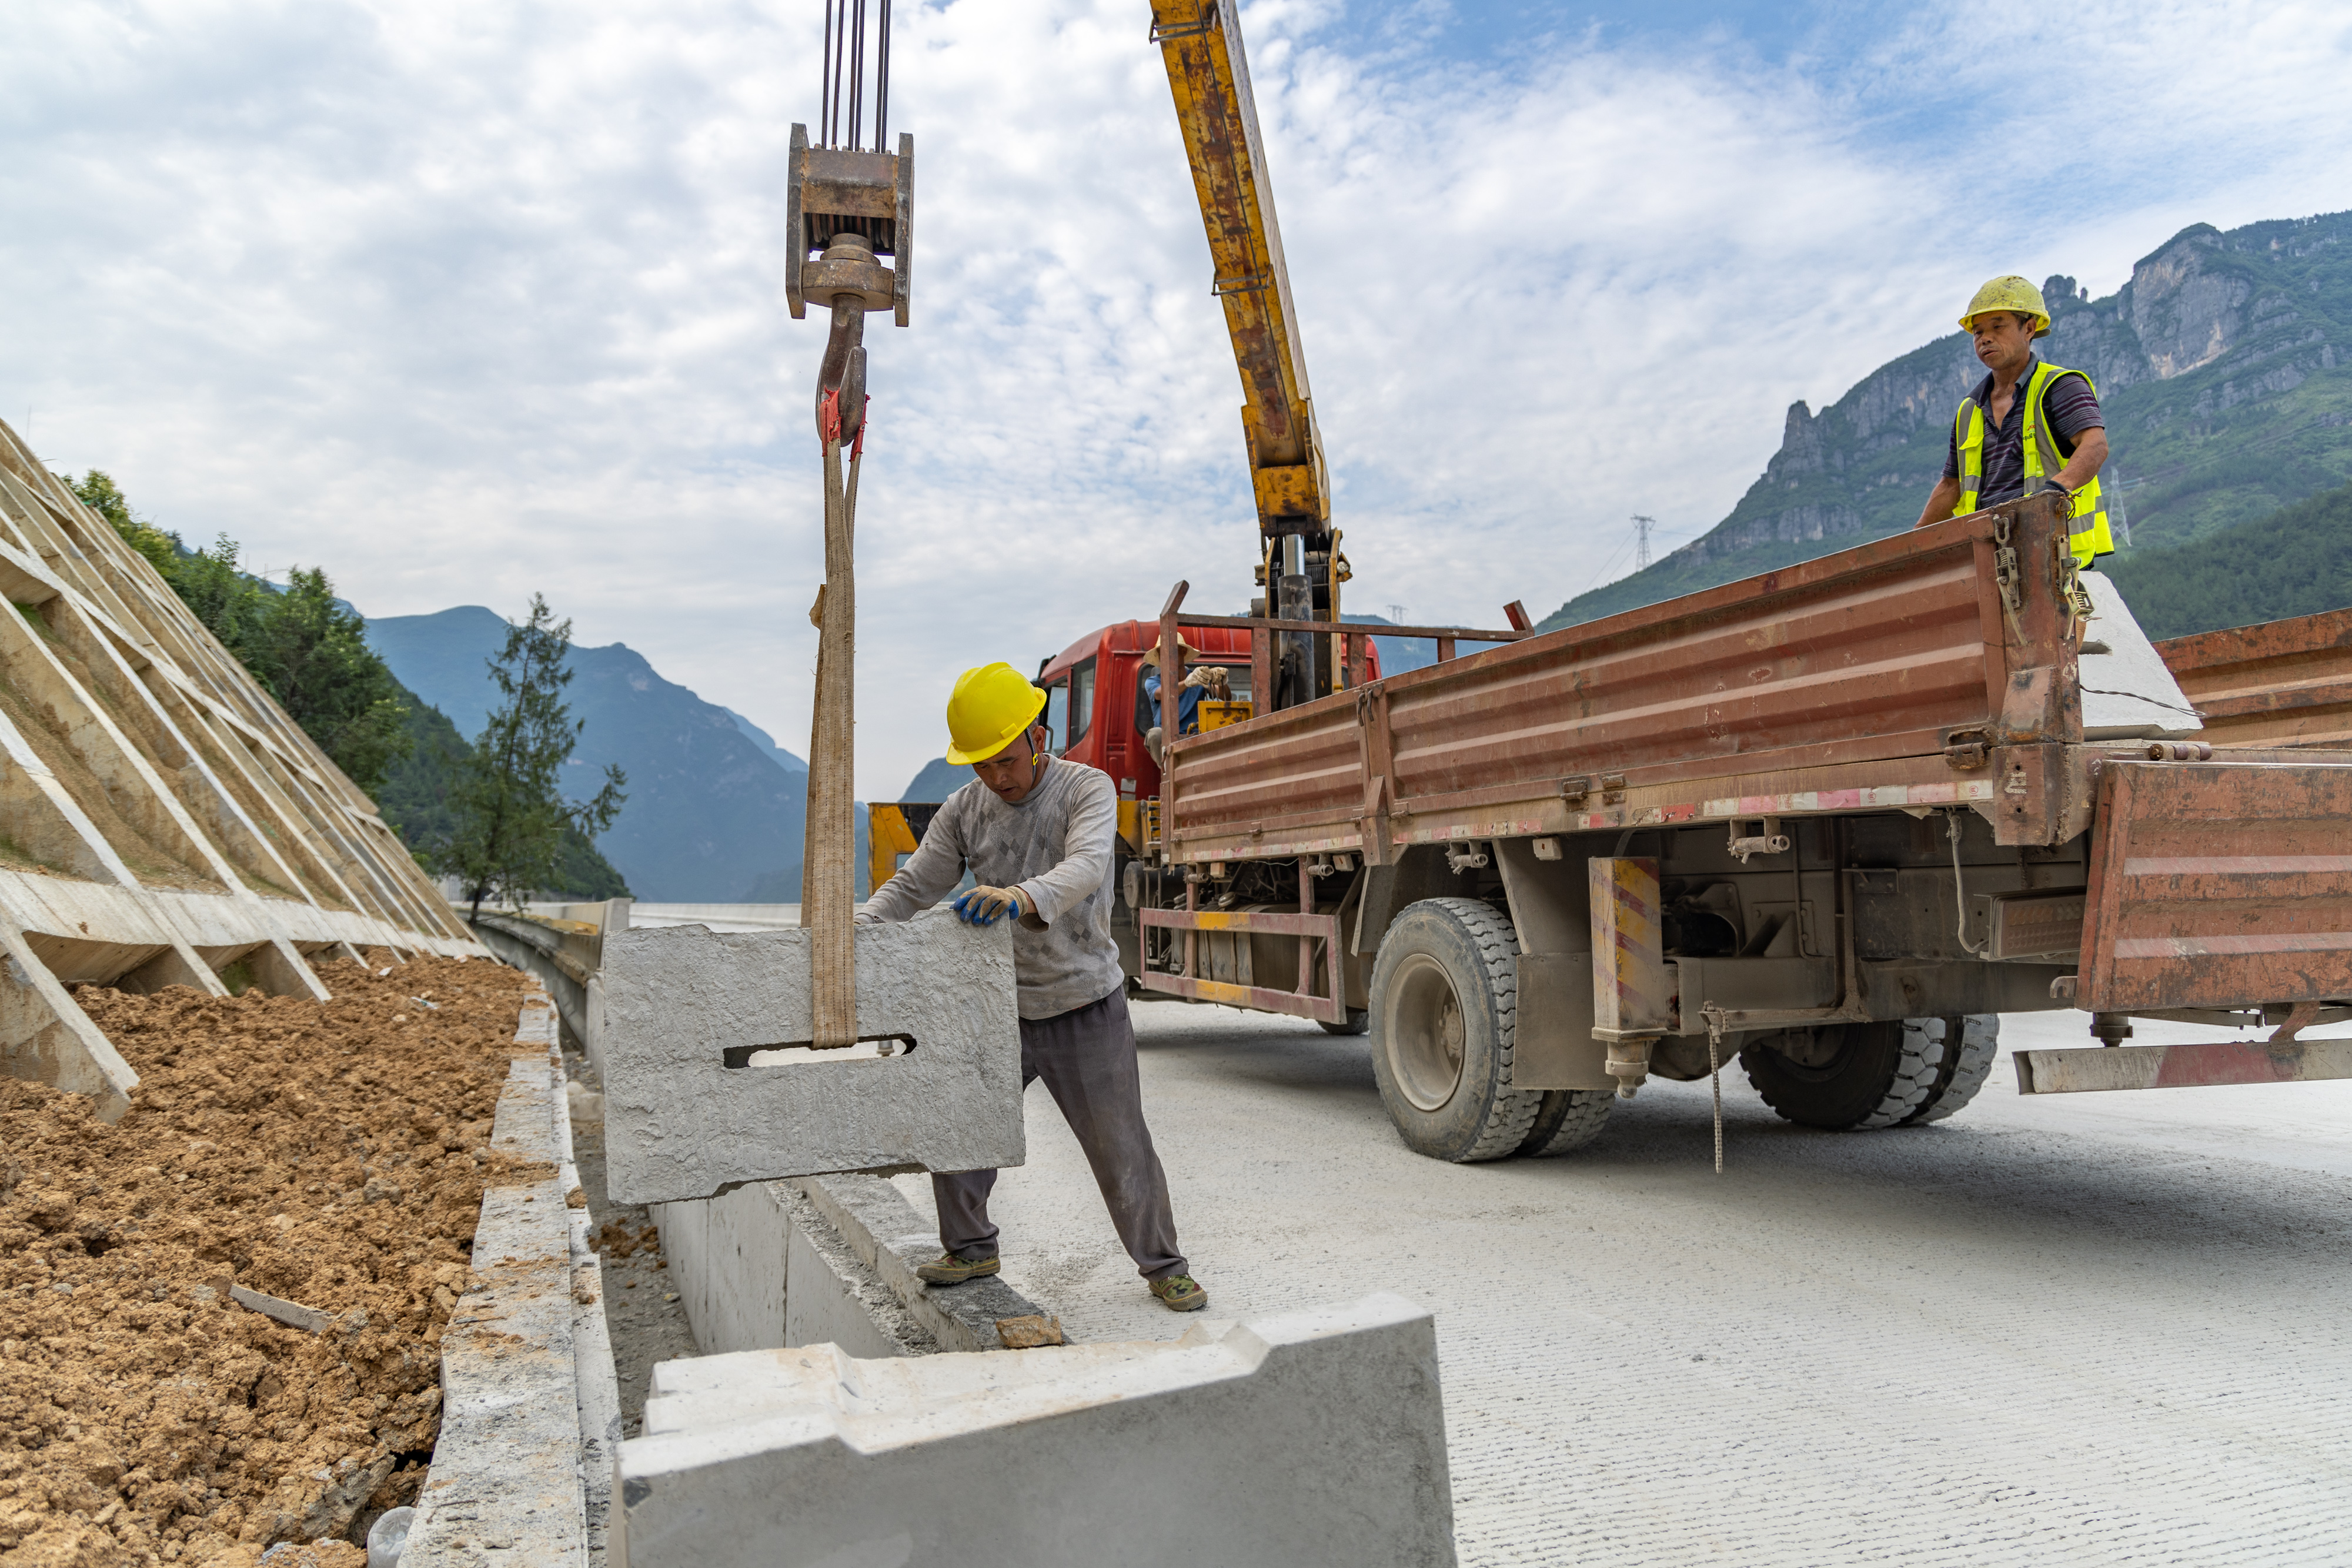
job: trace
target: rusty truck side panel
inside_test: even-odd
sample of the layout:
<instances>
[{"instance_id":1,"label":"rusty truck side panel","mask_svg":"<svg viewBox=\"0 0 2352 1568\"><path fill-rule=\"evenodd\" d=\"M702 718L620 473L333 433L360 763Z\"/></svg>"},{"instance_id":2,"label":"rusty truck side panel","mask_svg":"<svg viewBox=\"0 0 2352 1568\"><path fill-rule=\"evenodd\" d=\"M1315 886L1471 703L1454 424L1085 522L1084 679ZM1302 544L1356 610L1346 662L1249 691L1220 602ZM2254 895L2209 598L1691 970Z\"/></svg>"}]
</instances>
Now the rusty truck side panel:
<instances>
[{"instance_id":1,"label":"rusty truck side panel","mask_svg":"<svg viewBox=\"0 0 2352 1568\"><path fill-rule=\"evenodd\" d=\"M2169 764L2110 762L2100 770L2083 947L2082 1007L2095 1012L2147 1011L2183 1006L2237 1008L2344 998L2352 994L2352 768L2326 764Z\"/></svg>"},{"instance_id":2,"label":"rusty truck side panel","mask_svg":"<svg viewBox=\"0 0 2352 1568\"><path fill-rule=\"evenodd\" d=\"M2008 842L2053 842L2081 830L2088 800L2062 775L2062 750L2082 740L2071 572L2056 506L2034 499L1907 532L1767 575L1434 665L1178 744L1170 847L1178 863L1360 849L1376 864L1407 843L1891 806L1981 803Z\"/></svg>"},{"instance_id":3,"label":"rusty truck side panel","mask_svg":"<svg viewBox=\"0 0 2352 1568\"><path fill-rule=\"evenodd\" d=\"M1388 678L1175 745L1169 781L1164 864L1222 877L1232 863L1360 852L1368 865L1391 863L1410 846L1720 823L1737 839L1759 820L1968 807L1989 821L2000 846L2056 848L2092 831L2073 1005L2095 1013L2305 1006L2352 1000L2352 751L2319 749L2352 713L2352 612L2165 645L2180 682L2216 719L2222 744L2083 740L2077 644L2086 603L2067 555L2060 502L2027 499L1869 543L1786 570ZM2035 950L2063 951L2042 932Z\"/></svg>"},{"instance_id":4,"label":"rusty truck side panel","mask_svg":"<svg viewBox=\"0 0 2352 1568\"><path fill-rule=\"evenodd\" d=\"M2168 640L2156 646L2204 723L2203 739L2221 746L2352 747L2352 609Z\"/></svg>"}]
</instances>

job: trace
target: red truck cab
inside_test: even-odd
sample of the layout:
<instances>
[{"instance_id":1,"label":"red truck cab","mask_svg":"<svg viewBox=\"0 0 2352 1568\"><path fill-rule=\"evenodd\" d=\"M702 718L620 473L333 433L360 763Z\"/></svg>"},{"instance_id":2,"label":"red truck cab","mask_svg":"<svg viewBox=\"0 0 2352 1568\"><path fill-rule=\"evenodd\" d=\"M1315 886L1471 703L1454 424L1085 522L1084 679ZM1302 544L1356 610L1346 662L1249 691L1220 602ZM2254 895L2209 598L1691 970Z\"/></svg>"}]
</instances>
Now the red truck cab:
<instances>
[{"instance_id":1,"label":"red truck cab","mask_svg":"<svg viewBox=\"0 0 2352 1568\"><path fill-rule=\"evenodd\" d=\"M1114 780L1121 801L1120 826L1129 854L1136 849L1135 803L1156 797L1161 776L1145 744L1146 732L1159 722L1156 703L1144 693L1145 656L1157 645L1158 623L1130 620L1088 633L1045 663L1035 679L1049 695L1041 717L1052 732L1054 753L1103 770ZM1224 666L1234 700L1252 702L1251 632L1241 627L1187 627L1183 636L1193 652L1186 664ZM1367 679L1380 678L1377 643L1367 647Z\"/></svg>"}]
</instances>

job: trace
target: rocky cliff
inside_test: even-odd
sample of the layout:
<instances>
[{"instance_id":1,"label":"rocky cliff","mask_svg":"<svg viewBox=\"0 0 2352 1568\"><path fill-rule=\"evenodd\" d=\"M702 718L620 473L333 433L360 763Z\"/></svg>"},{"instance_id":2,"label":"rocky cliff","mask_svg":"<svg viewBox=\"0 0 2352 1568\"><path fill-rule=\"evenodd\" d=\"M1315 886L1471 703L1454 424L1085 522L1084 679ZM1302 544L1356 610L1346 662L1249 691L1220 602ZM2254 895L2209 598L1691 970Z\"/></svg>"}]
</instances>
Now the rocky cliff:
<instances>
[{"instance_id":1,"label":"rocky cliff","mask_svg":"<svg viewBox=\"0 0 2352 1568\"><path fill-rule=\"evenodd\" d=\"M2205 224L2188 228L2140 262L2117 293L2094 301L2072 277L2053 277L2043 287L2054 320L2042 350L2052 361L2090 373L2102 394L2113 451L2106 477L2137 548L2187 542L2352 479L2352 213L2257 224L2225 234ZM1780 449L1722 524L1641 572L1574 599L1542 623L1567 625L1789 564L1910 526L1942 470L1952 411L1982 372L1966 335L1956 331L1878 369L1818 414L1801 401L1789 409Z\"/></svg>"}]
</instances>

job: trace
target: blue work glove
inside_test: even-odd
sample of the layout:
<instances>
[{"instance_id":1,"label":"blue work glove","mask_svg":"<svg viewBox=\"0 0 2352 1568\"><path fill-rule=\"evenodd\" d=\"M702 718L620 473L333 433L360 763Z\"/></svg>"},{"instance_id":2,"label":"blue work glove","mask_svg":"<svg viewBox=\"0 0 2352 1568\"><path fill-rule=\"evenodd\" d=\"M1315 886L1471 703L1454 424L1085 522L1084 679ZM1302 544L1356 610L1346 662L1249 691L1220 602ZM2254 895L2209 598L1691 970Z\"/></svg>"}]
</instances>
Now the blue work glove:
<instances>
[{"instance_id":1,"label":"blue work glove","mask_svg":"<svg viewBox=\"0 0 2352 1568\"><path fill-rule=\"evenodd\" d=\"M950 907L967 924L989 926L1008 915L1017 917L1026 912L1019 889L976 886L958 897Z\"/></svg>"}]
</instances>

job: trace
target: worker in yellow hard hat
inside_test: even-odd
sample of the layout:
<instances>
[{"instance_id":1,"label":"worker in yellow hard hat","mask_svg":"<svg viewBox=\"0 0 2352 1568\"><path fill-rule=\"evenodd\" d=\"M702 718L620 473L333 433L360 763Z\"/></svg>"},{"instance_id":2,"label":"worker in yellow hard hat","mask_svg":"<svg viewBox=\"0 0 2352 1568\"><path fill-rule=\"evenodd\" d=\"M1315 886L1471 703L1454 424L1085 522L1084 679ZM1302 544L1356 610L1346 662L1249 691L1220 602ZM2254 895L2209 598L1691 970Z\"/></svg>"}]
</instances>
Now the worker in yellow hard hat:
<instances>
[{"instance_id":1,"label":"worker in yellow hard hat","mask_svg":"<svg viewBox=\"0 0 2352 1568\"><path fill-rule=\"evenodd\" d=\"M1179 1250L1168 1184L1143 1116L1135 1038L1127 1007L1126 979L1110 930L1118 798L1108 775L1051 752L1051 733L1037 721L1046 694L1008 664L999 663L966 671L947 703L948 761L972 766L976 776L942 803L907 863L859 911L861 923L905 920L950 894L969 871L978 883L951 905L965 921L984 925L1012 918L1024 1086L1042 1077L1084 1150L1120 1239L1156 1298L1174 1312L1198 1311L1208 1300ZM948 1286L1000 1271L998 1231L987 1216L994 1170L933 1176L943 1255L917 1271L932 1285Z\"/></svg>"},{"instance_id":2,"label":"worker in yellow hard hat","mask_svg":"<svg viewBox=\"0 0 2352 1568\"><path fill-rule=\"evenodd\" d=\"M2043 361L2033 351L2033 342L2049 332L2052 319L2042 294L2024 277L2013 275L1991 279L1979 289L1959 321L1989 374L1959 402L1944 471L1916 526L1923 527L2023 496L2056 490L2071 497L2070 543L2076 564L2084 568L2114 548L2097 476L2109 452L2103 417L2089 376Z\"/></svg>"}]
</instances>

